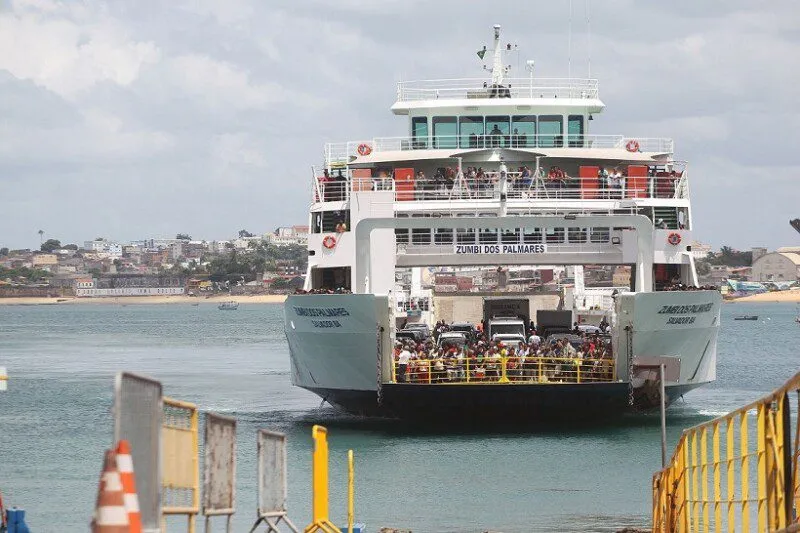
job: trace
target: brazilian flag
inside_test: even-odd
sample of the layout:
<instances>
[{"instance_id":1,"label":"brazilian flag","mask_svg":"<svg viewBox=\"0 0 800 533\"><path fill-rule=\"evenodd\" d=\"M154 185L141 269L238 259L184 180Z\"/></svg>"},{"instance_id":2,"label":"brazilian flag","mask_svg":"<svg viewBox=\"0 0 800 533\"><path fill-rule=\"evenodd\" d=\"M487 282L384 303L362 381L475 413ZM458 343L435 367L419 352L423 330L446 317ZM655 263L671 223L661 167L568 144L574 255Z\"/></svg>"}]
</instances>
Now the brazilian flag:
<instances>
[{"instance_id":1,"label":"brazilian flag","mask_svg":"<svg viewBox=\"0 0 800 533\"><path fill-rule=\"evenodd\" d=\"M478 51L477 54L480 59L483 60L486 52L487 51L485 45L483 49Z\"/></svg>"}]
</instances>

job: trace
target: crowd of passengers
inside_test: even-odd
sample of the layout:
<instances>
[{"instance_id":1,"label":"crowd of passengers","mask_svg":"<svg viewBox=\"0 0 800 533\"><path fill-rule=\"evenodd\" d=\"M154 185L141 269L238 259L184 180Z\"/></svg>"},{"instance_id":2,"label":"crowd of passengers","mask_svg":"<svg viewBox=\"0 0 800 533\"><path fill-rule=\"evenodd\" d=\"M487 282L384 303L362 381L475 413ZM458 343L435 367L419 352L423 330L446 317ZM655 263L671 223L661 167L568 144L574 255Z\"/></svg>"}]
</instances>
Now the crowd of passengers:
<instances>
[{"instance_id":1,"label":"crowd of passengers","mask_svg":"<svg viewBox=\"0 0 800 533\"><path fill-rule=\"evenodd\" d=\"M442 167L437 169L431 177L427 176L423 170L418 170L415 175L414 183L415 199L449 197L455 189L459 193L470 192L493 191L499 188L501 179L506 175L509 192L528 192L541 193L555 197L575 197L581 189L581 179L571 175L559 166L541 167L537 170L524 165L511 172L502 169L498 171L488 171L481 167L469 166L464 171L463 176L459 176L458 169L453 167ZM626 166L610 168L600 166L597 175L597 184L600 199L622 199L625 195L628 172ZM333 177L326 169L320 179L326 202L344 199L347 180L340 169ZM651 181L658 174L668 174L657 179L664 178L673 184L669 187L653 191L656 196L671 196L675 181L680 177L675 171L657 173L656 169L651 167L648 174ZM373 190L381 190L387 187L387 180L394 178L373 178Z\"/></svg>"},{"instance_id":2,"label":"crowd of passengers","mask_svg":"<svg viewBox=\"0 0 800 533\"><path fill-rule=\"evenodd\" d=\"M470 382L497 382L504 375L510 382L562 382L613 381L614 364L610 339L601 335L584 333L576 327L571 334L580 339L576 346L565 337L544 342L534 328L525 342L507 344L488 340L485 335L479 333L464 344L447 342L437 343L437 336L450 329L443 322L436 325L433 336L422 342L416 342L409 340L396 342L394 352L396 381L400 383L447 383Z\"/></svg>"}]
</instances>

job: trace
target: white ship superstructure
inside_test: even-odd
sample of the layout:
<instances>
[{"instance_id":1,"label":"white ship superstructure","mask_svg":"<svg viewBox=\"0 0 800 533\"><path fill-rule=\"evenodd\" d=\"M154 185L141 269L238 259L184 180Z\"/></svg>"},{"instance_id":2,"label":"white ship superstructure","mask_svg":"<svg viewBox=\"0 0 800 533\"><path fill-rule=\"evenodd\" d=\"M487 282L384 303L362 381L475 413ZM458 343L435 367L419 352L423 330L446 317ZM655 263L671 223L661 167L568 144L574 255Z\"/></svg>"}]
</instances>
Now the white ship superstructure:
<instances>
[{"instance_id":1,"label":"white ship superstructure","mask_svg":"<svg viewBox=\"0 0 800 533\"><path fill-rule=\"evenodd\" d=\"M407 119L407 134L400 137L379 137L325 145L324 164L313 179L306 294L291 296L285 304L285 328L291 354L293 383L351 411L405 416L410 406L436 405L446 411L516 405L531 413L589 405L608 410L622 410L660 364L665 364L670 399L714 379L721 298L717 291L666 289L698 287L690 244L693 230L686 163L675 159L673 140L625 135L592 135L588 128L604 110L597 79L541 79L533 77L509 78L499 26L495 26L491 76L485 78L399 82L392 112ZM540 378L456 383L399 383L392 351L399 322L437 319L436 298L415 279L409 291L397 289L395 270L434 267L493 267L499 265L614 265L631 267L631 285L612 291L582 288L582 276L569 302L577 315L612 315L613 371L601 380L546 382Z\"/></svg>"}]
</instances>

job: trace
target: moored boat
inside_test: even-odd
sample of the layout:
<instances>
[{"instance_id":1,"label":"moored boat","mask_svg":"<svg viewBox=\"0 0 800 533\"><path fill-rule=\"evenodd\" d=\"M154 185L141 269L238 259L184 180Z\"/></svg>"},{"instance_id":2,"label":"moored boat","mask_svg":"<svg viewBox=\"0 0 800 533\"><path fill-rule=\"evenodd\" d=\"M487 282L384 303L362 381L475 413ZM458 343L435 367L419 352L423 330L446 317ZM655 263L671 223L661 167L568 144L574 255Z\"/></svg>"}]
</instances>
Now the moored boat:
<instances>
[{"instance_id":1,"label":"moored boat","mask_svg":"<svg viewBox=\"0 0 800 533\"><path fill-rule=\"evenodd\" d=\"M239 303L235 301L227 301L219 304L218 307L219 310L234 310L238 309L239 305Z\"/></svg>"}]
</instances>

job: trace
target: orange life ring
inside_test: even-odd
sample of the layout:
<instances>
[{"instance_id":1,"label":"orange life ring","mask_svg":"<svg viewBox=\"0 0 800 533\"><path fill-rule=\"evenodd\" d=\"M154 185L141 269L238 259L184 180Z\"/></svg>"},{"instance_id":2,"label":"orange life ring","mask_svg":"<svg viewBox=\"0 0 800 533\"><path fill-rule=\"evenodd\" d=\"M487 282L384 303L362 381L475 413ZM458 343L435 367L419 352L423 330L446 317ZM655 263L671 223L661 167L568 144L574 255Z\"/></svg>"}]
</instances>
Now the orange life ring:
<instances>
[{"instance_id":1,"label":"orange life ring","mask_svg":"<svg viewBox=\"0 0 800 533\"><path fill-rule=\"evenodd\" d=\"M358 154L362 156L366 156L370 154L372 150L371 146L365 143L363 143L358 146L357 150Z\"/></svg>"},{"instance_id":2,"label":"orange life ring","mask_svg":"<svg viewBox=\"0 0 800 533\"><path fill-rule=\"evenodd\" d=\"M630 152L638 152L640 148L638 141L634 140L629 140L626 144L626 150Z\"/></svg>"},{"instance_id":3,"label":"orange life ring","mask_svg":"<svg viewBox=\"0 0 800 533\"><path fill-rule=\"evenodd\" d=\"M326 249L333 249L336 245L336 240L334 236L328 235L323 239L322 244Z\"/></svg>"},{"instance_id":4,"label":"orange life ring","mask_svg":"<svg viewBox=\"0 0 800 533\"><path fill-rule=\"evenodd\" d=\"M674 245L676 246L680 244L681 240L681 236L679 233L673 232L668 235L667 240L669 244Z\"/></svg>"}]
</instances>

